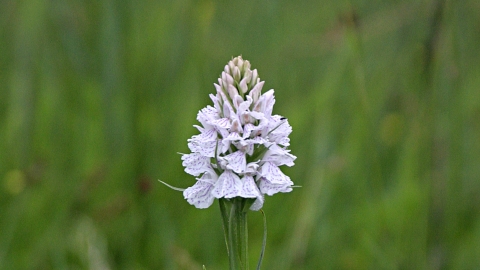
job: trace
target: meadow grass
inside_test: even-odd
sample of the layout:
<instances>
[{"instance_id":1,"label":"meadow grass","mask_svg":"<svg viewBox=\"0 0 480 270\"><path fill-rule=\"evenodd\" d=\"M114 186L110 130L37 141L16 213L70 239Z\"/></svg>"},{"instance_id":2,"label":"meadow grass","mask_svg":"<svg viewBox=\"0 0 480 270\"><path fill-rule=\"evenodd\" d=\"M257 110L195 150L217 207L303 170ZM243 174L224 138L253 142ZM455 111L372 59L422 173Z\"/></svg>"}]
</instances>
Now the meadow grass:
<instances>
[{"instance_id":1,"label":"meadow grass","mask_svg":"<svg viewBox=\"0 0 480 270\"><path fill-rule=\"evenodd\" d=\"M227 269L228 262L218 206L199 211L184 200L181 193L166 188L157 178L179 187L190 187L196 180L184 172L178 152L188 153L186 140L196 133L196 112L212 102L207 97L227 61L240 54L257 68L265 90L276 89L275 114L287 116L293 128L290 150L298 157L295 167L283 169L298 186L292 193L267 197L264 207L268 224L268 240L262 269L474 269L480 265L480 62L479 2L474 0L374 1L229 1L28 1L1 0L0 6L0 269L203 269ZM256 263L261 246L263 227L262 214L253 212L249 216L251 267Z\"/></svg>"}]
</instances>

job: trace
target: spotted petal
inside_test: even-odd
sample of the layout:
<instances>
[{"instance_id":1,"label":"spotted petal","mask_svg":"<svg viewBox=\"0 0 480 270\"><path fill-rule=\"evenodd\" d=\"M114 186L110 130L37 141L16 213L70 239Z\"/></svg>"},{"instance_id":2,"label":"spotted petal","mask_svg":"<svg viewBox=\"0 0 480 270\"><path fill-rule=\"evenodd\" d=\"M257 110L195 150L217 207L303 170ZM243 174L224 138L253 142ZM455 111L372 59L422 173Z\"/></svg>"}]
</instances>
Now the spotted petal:
<instances>
[{"instance_id":1,"label":"spotted petal","mask_svg":"<svg viewBox=\"0 0 480 270\"><path fill-rule=\"evenodd\" d=\"M202 155L199 153L192 153L190 154L184 154L181 159L183 160L182 164L185 168L185 172L186 172L194 176L197 176L206 171L209 170L210 158Z\"/></svg>"},{"instance_id":2,"label":"spotted petal","mask_svg":"<svg viewBox=\"0 0 480 270\"><path fill-rule=\"evenodd\" d=\"M227 198L231 198L239 196L241 188L242 188L242 184L239 177L234 173L230 170L226 170L221 174L212 191L212 195L217 198L221 198L223 197Z\"/></svg>"},{"instance_id":3,"label":"spotted petal","mask_svg":"<svg viewBox=\"0 0 480 270\"><path fill-rule=\"evenodd\" d=\"M268 150L263 158L263 161L267 162L271 162L275 164L277 166L286 165L290 167L294 165L294 161L297 157L291 154L290 155L290 150L286 150L282 148L275 144L271 144L273 145L270 145Z\"/></svg>"},{"instance_id":4,"label":"spotted petal","mask_svg":"<svg viewBox=\"0 0 480 270\"><path fill-rule=\"evenodd\" d=\"M273 162L265 162L262 166L260 170L260 175L269 181L270 183L275 184L279 184L281 185L291 183L290 178L284 174L283 173Z\"/></svg>"},{"instance_id":5,"label":"spotted petal","mask_svg":"<svg viewBox=\"0 0 480 270\"><path fill-rule=\"evenodd\" d=\"M264 106L263 111L266 116L270 116L272 114L273 106L275 102L274 94L274 90L272 89L263 94L262 97L264 100Z\"/></svg>"},{"instance_id":6,"label":"spotted petal","mask_svg":"<svg viewBox=\"0 0 480 270\"><path fill-rule=\"evenodd\" d=\"M189 149L193 152L197 152L203 155L204 156L210 157L214 157L216 145L217 145L217 132L213 129L204 129L202 133L198 135L192 136L192 138L188 140L188 145Z\"/></svg>"},{"instance_id":7,"label":"spotted petal","mask_svg":"<svg viewBox=\"0 0 480 270\"><path fill-rule=\"evenodd\" d=\"M261 194L255 182L253 177L248 175L246 175L241 179L242 183L242 188L241 188L239 196L240 196L244 198L255 198L261 196Z\"/></svg>"},{"instance_id":8,"label":"spotted petal","mask_svg":"<svg viewBox=\"0 0 480 270\"><path fill-rule=\"evenodd\" d=\"M224 140L225 141L235 141L242 140L242 137L238 134L240 133L235 132L231 132Z\"/></svg>"},{"instance_id":9,"label":"spotted petal","mask_svg":"<svg viewBox=\"0 0 480 270\"><path fill-rule=\"evenodd\" d=\"M268 123L269 128L270 132L268 133L268 137L270 141L286 146L290 145L289 144L289 140L288 135L292 132L292 128L289 124L287 119L283 119L283 121L281 116L276 115L272 117L271 117Z\"/></svg>"},{"instance_id":10,"label":"spotted petal","mask_svg":"<svg viewBox=\"0 0 480 270\"><path fill-rule=\"evenodd\" d=\"M231 127L230 119L228 118L222 118L211 121L211 124L218 128L225 129L227 129Z\"/></svg>"},{"instance_id":11,"label":"spotted petal","mask_svg":"<svg viewBox=\"0 0 480 270\"><path fill-rule=\"evenodd\" d=\"M270 196L275 194L279 192L283 192L284 193L292 191L292 189L293 181L292 183L288 177L288 182L280 184L273 183L267 179L263 177L259 180L259 187L260 191L262 194L266 194Z\"/></svg>"},{"instance_id":12,"label":"spotted petal","mask_svg":"<svg viewBox=\"0 0 480 270\"><path fill-rule=\"evenodd\" d=\"M218 114L217 110L213 107L212 106L208 106L200 110L197 116L197 120L205 127L209 127L210 126L212 121L218 118Z\"/></svg>"},{"instance_id":13,"label":"spotted petal","mask_svg":"<svg viewBox=\"0 0 480 270\"><path fill-rule=\"evenodd\" d=\"M204 181L197 181L195 185L186 189L183 193L186 200L191 204L198 208L208 208L213 202L215 198L211 193L214 187L214 185L208 182Z\"/></svg>"},{"instance_id":14,"label":"spotted petal","mask_svg":"<svg viewBox=\"0 0 480 270\"><path fill-rule=\"evenodd\" d=\"M246 161L245 152L244 154L241 150L235 152L224 157L224 159L227 163L225 168L232 170L237 173L242 173L245 171L246 165Z\"/></svg>"}]
</instances>

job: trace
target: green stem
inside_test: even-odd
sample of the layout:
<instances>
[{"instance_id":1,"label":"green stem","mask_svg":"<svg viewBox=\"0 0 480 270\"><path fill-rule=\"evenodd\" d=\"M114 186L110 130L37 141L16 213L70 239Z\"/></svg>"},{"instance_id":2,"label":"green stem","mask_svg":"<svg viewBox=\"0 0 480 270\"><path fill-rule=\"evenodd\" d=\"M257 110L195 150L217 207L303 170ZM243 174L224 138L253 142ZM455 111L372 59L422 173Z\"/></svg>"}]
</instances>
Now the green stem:
<instances>
[{"instance_id":1,"label":"green stem","mask_svg":"<svg viewBox=\"0 0 480 270\"><path fill-rule=\"evenodd\" d=\"M240 261L240 257L238 253L237 236L238 233L236 225L237 221L236 217L237 217L235 212L236 210L236 206L235 202L234 202L231 207L228 225L229 225L229 232L228 239L230 251L229 257L230 265L230 269L232 270L241 269Z\"/></svg>"},{"instance_id":2,"label":"green stem","mask_svg":"<svg viewBox=\"0 0 480 270\"><path fill-rule=\"evenodd\" d=\"M237 225L239 229L238 232L238 242L240 258L240 262L245 270L249 270L248 263L248 235L247 216L247 212L244 207L246 200L242 198L237 198L237 203L239 204L237 207Z\"/></svg>"},{"instance_id":3,"label":"green stem","mask_svg":"<svg viewBox=\"0 0 480 270\"><path fill-rule=\"evenodd\" d=\"M229 236L229 214L227 210L227 204L228 200L221 198L223 199L219 199L219 204L222 217L222 223L224 231L224 235L226 244L227 252L227 253L230 258L230 245Z\"/></svg>"},{"instance_id":4,"label":"green stem","mask_svg":"<svg viewBox=\"0 0 480 270\"><path fill-rule=\"evenodd\" d=\"M223 223L228 256L229 256L229 262L230 270L249 270L248 261L248 237L247 214L246 206L249 202L244 198L237 197L230 200L224 199L219 200ZM231 206L228 212L227 205Z\"/></svg>"}]
</instances>

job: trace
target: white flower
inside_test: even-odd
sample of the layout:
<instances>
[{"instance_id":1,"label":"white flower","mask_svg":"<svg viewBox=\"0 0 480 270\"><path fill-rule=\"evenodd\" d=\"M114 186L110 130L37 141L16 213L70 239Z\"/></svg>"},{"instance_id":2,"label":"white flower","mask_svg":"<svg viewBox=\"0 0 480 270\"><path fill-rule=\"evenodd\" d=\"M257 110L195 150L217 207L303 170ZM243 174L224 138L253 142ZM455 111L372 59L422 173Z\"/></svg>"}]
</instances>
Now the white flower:
<instances>
[{"instance_id":1,"label":"white flower","mask_svg":"<svg viewBox=\"0 0 480 270\"><path fill-rule=\"evenodd\" d=\"M212 191L216 182L218 178L215 172L210 168L202 175L202 177L197 179L197 183L193 186L189 188L184 191L184 197L190 204L194 205L198 208L208 208L213 202L215 197L213 196Z\"/></svg>"},{"instance_id":2,"label":"white flower","mask_svg":"<svg viewBox=\"0 0 480 270\"><path fill-rule=\"evenodd\" d=\"M197 119L202 126L194 126L199 130L200 134L192 136L188 141L188 146L192 153L182 155L182 163L186 172L194 176L198 176L196 184L184 191L184 196L187 201L198 208L207 208L212 204L215 198L224 198L228 199L238 197L255 199L250 209L257 210L262 208L265 194L272 195L281 192L288 192L292 190L293 182L279 169L280 165L293 166L296 158L287 148L290 143L288 135L293 131L287 119L278 115L272 115L275 102L274 89L261 94L264 83L258 76L257 70L251 70L249 61L243 60L240 56L231 60L225 67L215 87L217 95L209 94L214 106L208 106L198 112Z\"/></svg>"}]
</instances>

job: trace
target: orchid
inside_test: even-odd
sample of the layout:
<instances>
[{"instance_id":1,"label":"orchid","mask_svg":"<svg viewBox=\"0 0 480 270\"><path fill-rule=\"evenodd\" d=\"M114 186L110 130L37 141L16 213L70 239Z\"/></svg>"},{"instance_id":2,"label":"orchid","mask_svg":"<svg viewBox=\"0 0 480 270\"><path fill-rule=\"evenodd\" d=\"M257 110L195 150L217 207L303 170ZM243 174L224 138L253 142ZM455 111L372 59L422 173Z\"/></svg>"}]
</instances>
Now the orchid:
<instances>
[{"instance_id":1,"label":"orchid","mask_svg":"<svg viewBox=\"0 0 480 270\"><path fill-rule=\"evenodd\" d=\"M284 193L292 191L293 181L280 170L281 166L293 166L296 158L288 149L290 142L289 135L293 130L285 117L272 114L275 101L274 90L270 90L262 94L264 81L260 81L257 70L251 70L250 62L239 56L228 62L215 85L216 95L209 94L214 106L209 105L198 112L197 119L201 125L193 125L200 132L188 139L188 147L192 153L182 154L181 160L186 173L196 177L197 183L186 189L177 188L160 181L172 189L182 191L187 202L198 208L209 208L217 198L221 211L228 256L231 270L248 269L248 247L247 213L248 209L262 212L264 220L264 232L263 243L257 269L260 268L266 244L266 218L262 209L265 199L265 194L270 196L280 192Z\"/></svg>"},{"instance_id":2,"label":"orchid","mask_svg":"<svg viewBox=\"0 0 480 270\"><path fill-rule=\"evenodd\" d=\"M282 173L280 166L293 166L296 158L288 149L289 143L289 134L293 131L287 119L278 115L272 115L273 107L275 103L274 90L270 90L261 95L264 82L259 79L257 69L252 70L248 60L244 60L240 56L231 60L225 67L215 87L217 95L209 94L214 106L207 106L199 111L197 119L202 126L194 126L199 130L200 134L192 136L187 143L191 153L182 155L182 163L187 173L198 177L195 185L186 189L183 193L186 200L197 208L207 208L213 203L214 199L224 198L228 199L238 197L255 199L249 209L257 211L262 208L265 194L270 196L280 192L291 192L293 183L289 177Z\"/></svg>"}]
</instances>

